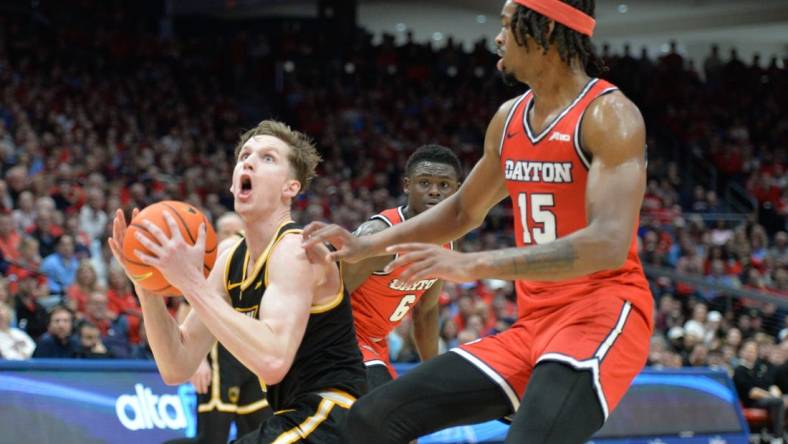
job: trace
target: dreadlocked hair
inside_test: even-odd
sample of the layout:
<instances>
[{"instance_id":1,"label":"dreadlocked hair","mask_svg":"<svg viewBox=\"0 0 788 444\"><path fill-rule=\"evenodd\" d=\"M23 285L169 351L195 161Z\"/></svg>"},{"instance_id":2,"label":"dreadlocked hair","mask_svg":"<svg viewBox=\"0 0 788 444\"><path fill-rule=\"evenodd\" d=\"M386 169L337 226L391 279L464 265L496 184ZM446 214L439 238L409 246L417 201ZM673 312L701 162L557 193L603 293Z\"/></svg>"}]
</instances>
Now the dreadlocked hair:
<instances>
[{"instance_id":1,"label":"dreadlocked hair","mask_svg":"<svg viewBox=\"0 0 788 444\"><path fill-rule=\"evenodd\" d=\"M580 33L556 21L552 34L548 35L550 19L535 11L522 5L518 4L511 22L512 33L518 45L527 47L527 36L533 38L546 54L552 44L556 44L561 60L568 64L574 59L578 59L582 66L586 68L591 75L597 75L607 71L604 63L597 55L589 36ZM561 0L565 3L583 12L592 17L594 16L595 0Z\"/></svg>"}]
</instances>

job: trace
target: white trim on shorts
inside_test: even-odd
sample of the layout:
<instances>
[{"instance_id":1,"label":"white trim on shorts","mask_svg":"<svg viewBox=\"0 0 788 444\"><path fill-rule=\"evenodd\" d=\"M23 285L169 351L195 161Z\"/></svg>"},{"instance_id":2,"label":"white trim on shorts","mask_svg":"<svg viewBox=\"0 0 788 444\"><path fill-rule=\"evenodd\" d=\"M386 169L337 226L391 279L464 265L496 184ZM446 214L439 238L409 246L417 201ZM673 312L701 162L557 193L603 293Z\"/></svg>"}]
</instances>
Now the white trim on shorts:
<instances>
[{"instance_id":1,"label":"white trim on shorts","mask_svg":"<svg viewBox=\"0 0 788 444\"><path fill-rule=\"evenodd\" d=\"M453 348L450 351L455 353L462 357L475 366L484 373L500 387L508 398L514 412L516 412L520 405L520 400L517 394L504 377L497 372L483 361L472 354L471 353L460 348Z\"/></svg>"},{"instance_id":2,"label":"white trim on shorts","mask_svg":"<svg viewBox=\"0 0 788 444\"><path fill-rule=\"evenodd\" d=\"M384 361L380 360L371 360L363 362L365 363L363 364L368 367L371 366L380 365L385 367L389 367L388 366Z\"/></svg>"},{"instance_id":3,"label":"white trim on shorts","mask_svg":"<svg viewBox=\"0 0 788 444\"><path fill-rule=\"evenodd\" d=\"M559 353L548 353L543 355L537 360L536 365L544 361L555 361L565 363L579 370L590 370L592 374L594 387L606 422L609 415L609 409L608 404L601 386L600 373L600 365L603 360L615 342L622 332L625 324L631 312L631 303L628 301L623 305L616 323L608 335L602 342L592 358L586 360L580 361L570 356Z\"/></svg>"}]
</instances>

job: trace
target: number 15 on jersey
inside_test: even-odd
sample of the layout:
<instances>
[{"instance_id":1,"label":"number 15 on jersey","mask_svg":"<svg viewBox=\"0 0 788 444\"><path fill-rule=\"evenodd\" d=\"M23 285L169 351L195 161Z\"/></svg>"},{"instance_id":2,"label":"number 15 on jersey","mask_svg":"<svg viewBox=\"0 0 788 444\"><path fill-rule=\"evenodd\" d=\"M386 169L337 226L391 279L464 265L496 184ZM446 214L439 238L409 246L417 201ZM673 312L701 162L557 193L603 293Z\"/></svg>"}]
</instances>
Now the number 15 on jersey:
<instances>
[{"instance_id":1,"label":"number 15 on jersey","mask_svg":"<svg viewBox=\"0 0 788 444\"><path fill-rule=\"evenodd\" d=\"M539 244L547 243L553 241L557 238L557 229L556 216L550 209L555 206L554 195L546 193L519 193L518 198L519 215L523 230L523 242L526 244L534 243ZM529 227L529 216L534 223L533 227Z\"/></svg>"}]
</instances>

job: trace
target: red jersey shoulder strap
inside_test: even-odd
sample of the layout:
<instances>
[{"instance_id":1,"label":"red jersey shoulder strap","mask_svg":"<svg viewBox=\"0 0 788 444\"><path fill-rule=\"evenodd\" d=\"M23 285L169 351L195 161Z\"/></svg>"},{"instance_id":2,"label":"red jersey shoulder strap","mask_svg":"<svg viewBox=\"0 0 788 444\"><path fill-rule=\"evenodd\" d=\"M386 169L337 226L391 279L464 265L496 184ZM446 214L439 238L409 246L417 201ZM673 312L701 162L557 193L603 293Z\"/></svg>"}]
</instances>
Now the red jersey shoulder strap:
<instances>
[{"instance_id":1,"label":"red jersey shoulder strap","mask_svg":"<svg viewBox=\"0 0 788 444\"><path fill-rule=\"evenodd\" d=\"M530 90L516 98L506 118L503 128L503 132L501 135L498 152L500 157L502 153L505 141L517 132L514 128L510 129L510 123L513 121L517 121L517 119L513 119L515 115L519 114L519 108L522 108L527 101L526 99L532 95Z\"/></svg>"},{"instance_id":2,"label":"red jersey shoulder strap","mask_svg":"<svg viewBox=\"0 0 788 444\"><path fill-rule=\"evenodd\" d=\"M581 102L577 107L579 111L574 130L573 144L576 152L586 169L590 168L592 157L589 152L582 147L582 142L581 127L584 115L587 109L593 101L602 96L618 90L616 86L606 80L598 79L592 89L585 96Z\"/></svg>"},{"instance_id":3,"label":"red jersey shoulder strap","mask_svg":"<svg viewBox=\"0 0 788 444\"><path fill-rule=\"evenodd\" d=\"M387 209L371 217L370 220L380 220L387 224L389 227L395 225L404 221L405 219L403 211L402 211L402 206L398 207Z\"/></svg>"}]
</instances>

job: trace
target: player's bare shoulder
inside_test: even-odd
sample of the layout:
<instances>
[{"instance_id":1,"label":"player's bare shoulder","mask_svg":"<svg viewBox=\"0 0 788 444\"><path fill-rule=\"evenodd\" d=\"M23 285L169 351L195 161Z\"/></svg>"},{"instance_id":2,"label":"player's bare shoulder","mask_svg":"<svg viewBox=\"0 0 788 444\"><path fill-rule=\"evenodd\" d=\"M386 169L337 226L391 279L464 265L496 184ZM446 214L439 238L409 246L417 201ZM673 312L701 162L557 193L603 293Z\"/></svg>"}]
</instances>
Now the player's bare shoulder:
<instances>
[{"instance_id":1,"label":"player's bare shoulder","mask_svg":"<svg viewBox=\"0 0 788 444\"><path fill-rule=\"evenodd\" d=\"M485 136L485 151L498 156L503 137L503 133L505 128L507 119L520 96L509 99L503 103L497 110L490 121L487 128Z\"/></svg>"},{"instance_id":2,"label":"player's bare shoulder","mask_svg":"<svg viewBox=\"0 0 788 444\"><path fill-rule=\"evenodd\" d=\"M595 156L601 155L613 159L618 158L622 159L645 153L645 142L646 132L644 120L637 106L620 91L615 91L599 97L589 105L583 118L581 129L583 147Z\"/></svg>"},{"instance_id":3,"label":"player's bare shoulder","mask_svg":"<svg viewBox=\"0 0 788 444\"><path fill-rule=\"evenodd\" d=\"M380 219L372 219L363 223L355 230L353 234L359 237L364 236L371 235L384 230L384 229L388 228L388 225Z\"/></svg>"},{"instance_id":4,"label":"player's bare shoulder","mask_svg":"<svg viewBox=\"0 0 788 444\"><path fill-rule=\"evenodd\" d=\"M271 253L269 260L272 267L284 272L285 277L299 276L298 279L302 284L314 287L326 285L339 281L338 267L334 262L316 261L310 261L303 246L301 232L285 234Z\"/></svg>"}]
</instances>

